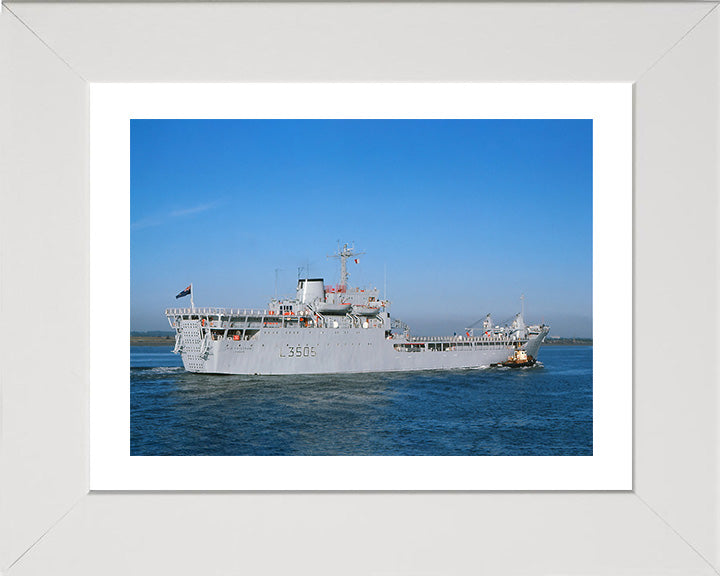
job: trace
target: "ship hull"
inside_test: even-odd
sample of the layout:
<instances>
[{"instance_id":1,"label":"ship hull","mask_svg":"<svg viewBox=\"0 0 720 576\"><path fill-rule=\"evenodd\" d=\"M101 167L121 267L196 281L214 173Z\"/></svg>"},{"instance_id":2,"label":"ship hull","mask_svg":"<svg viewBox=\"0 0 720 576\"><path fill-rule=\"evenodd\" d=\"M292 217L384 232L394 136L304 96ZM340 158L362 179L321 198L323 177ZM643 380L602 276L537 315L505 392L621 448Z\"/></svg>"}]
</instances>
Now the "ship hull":
<instances>
[{"instance_id":1,"label":"ship hull","mask_svg":"<svg viewBox=\"0 0 720 576\"><path fill-rule=\"evenodd\" d=\"M383 331L358 328L336 329L324 328L320 329L264 329L250 340L223 339L200 342L204 345L194 345L192 335L186 334L186 344L181 353L185 369L192 372L223 374L258 374L267 375L353 373L474 368L486 367L505 361L515 348L511 345L488 343L482 346L469 345L460 340L449 343L446 350L431 350L419 344L416 351L408 351L410 341L400 338L385 339ZM529 340L524 347L532 351L535 358L545 333Z\"/></svg>"}]
</instances>

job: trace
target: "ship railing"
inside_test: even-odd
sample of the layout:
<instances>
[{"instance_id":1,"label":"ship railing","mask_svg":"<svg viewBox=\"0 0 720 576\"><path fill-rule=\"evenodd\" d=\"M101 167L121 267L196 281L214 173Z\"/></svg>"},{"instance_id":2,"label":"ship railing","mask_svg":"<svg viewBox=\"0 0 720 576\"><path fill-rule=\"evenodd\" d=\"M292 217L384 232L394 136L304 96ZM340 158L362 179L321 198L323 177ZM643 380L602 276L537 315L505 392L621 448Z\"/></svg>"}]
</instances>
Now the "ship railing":
<instances>
[{"instance_id":1,"label":"ship railing","mask_svg":"<svg viewBox=\"0 0 720 576\"><path fill-rule=\"evenodd\" d=\"M501 343L510 341L515 342L522 342L527 339L511 340L505 336L475 336L457 335L455 336L429 337L413 337L408 341L415 342L484 342Z\"/></svg>"},{"instance_id":2,"label":"ship railing","mask_svg":"<svg viewBox=\"0 0 720 576\"><path fill-rule=\"evenodd\" d=\"M205 316L212 315L235 316L259 316L270 315L269 310L257 309L237 309L233 308L199 307L193 308L169 308L164 312L167 316L190 315L196 315ZM279 316L276 313L272 316Z\"/></svg>"}]
</instances>

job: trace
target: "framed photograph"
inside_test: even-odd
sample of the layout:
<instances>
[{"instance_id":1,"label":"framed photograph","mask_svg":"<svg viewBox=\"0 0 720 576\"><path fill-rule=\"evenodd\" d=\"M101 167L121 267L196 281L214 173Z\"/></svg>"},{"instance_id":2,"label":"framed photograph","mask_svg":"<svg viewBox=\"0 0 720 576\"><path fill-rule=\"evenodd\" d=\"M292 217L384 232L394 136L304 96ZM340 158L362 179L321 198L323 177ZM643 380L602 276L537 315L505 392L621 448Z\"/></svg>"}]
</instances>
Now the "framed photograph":
<instances>
[{"instance_id":1,"label":"framed photograph","mask_svg":"<svg viewBox=\"0 0 720 576\"><path fill-rule=\"evenodd\" d=\"M2 213L3 341L13 362L3 362L3 480L2 569L10 574L83 573L116 570L295 571L395 574L462 572L473 566L501 573L715 573L718 565L716 395L712 362L694 361L711 355L716 340L708 321L701 346L692 335L696 318L712 318L716 305L715 259L717 115L717 13L714 3L516 5L512 4L410 5L319 4L89 5L12 3L2 11L3 77L12 89L4 95L3 174L9 208ZM131 330L131 227L162 230L132 201L131 158L152 139L139 140L143 126L166 140L170 121L180 133L188 120L305 123L302 141L309 141L319 122L453 122L472 135L481 122L592 122L593 378L592 453L515 455L353 452L261 454L257 452L132 454L128 335ZM519 344L504 362L515 361L536 325L492 323L494 333L477 337L466 322L445 343L432 335L387 334L401 349L422 344L424 354L443 354L493 335ZM199 203L173 207L177 227L209 209ZM170 313L170 321L198 321L212 340L215 318ZM168 298L198 296L199 281L191 278L173 288ZM375 552L347 566L352 541L367 543ZM320 561L309 556L311 537L325 540L330 550ZM264 312L298 312L278 297ZM363 331L382 318L356 314ZM42 359L30 343L32 333L45 342ZM296 549L291 556L269 554L280 544ZM300 266L295 256L267 269ZM247 555L235 554L238 538L247 543ZM310 280L309 265L291 283ZM506 553L522 541L524 555ZM130 553L108 567L121 548ZM398 554L398 540L414 554ZM481 541L482 567L473 549ZM151 495L147 490L185 490ZM374 42L357 42L371 31Z\"/></svg>"},{"instance_id":2,"label":"framed photograph","mask_svg":"<svg viewBox=\"0 0 720 576\"><path fill-rule=\"evenodd\" d=\"M176 86L102 85L91 89L91 175L92 235L91 334L91 413L91 489L465 489L631 489L631 331L618 334L616 325L631 326L631 106L630 85L315 85ZM205 306L192 291L218 291L200 278L163 298L170 308L177 292L193 304L168 312L180 367L168 347L133 348L130 380L118 367L128 359L127 341L116 330L108 341L103 310L125 304L125 317L157 331L167 320L155 287L175 272L236 270L239 294L272 253L262 246L302 244L319 224L331 238L348 226L387 252L394 236L403 271L414 260L427 291L426 301L403 308L402 296L421 289L397 279L391 300L428 325L446 320L447 335L413 337L409 327L393 324L390 299L368 284L349 284L349 268L362 274L359 250L340 248L341 274L317 297L276 296L268 306ZM456 308L463 292L487 293L492 284L514 281L546 287L545 302L562 301L556 316L572 325L559 335L594 337L592 348L563 348L567 359L553 367L533 362L549 329L540 320L525 323L522 313L505 322L485 317L476 337L477 318L469 318L452 333L449 319L476 304L474 294ZM450 281L430 284L454 251L458 260L440 277L465 277L468 289L455 290ZM538 252L520 273L510 261L533 244ZM172 187L164 183L179 167L173 159L186 158L191 170ZM479 232L471 216L464 241L458 228L467 213L485 214ZM417 397L417 410L391 399L409 387ZM389 178L400 188L376 196L352 182L380 189ZM257 265L236 263L224 245L237 255L257 253ZM300 269L295 284L324 282ZM178 413L178 394L190 394L187 414ZM203 192L183 191L187 181L197 177ZM428 381L396 381L399 372L409 379L420 370ZM205 394L221 394L229 385L225 398L206 405ZM384 206L359 213L358 202ZM326 408L318 413L305 405L310 399ZM127 291L128 260L131 268L132 304ZM495 386L505 387L497 397L483 396ZM230 173L241 169L244 181L232 182ZM247 404L254 387L262 397ZM591 327L593 297L598 321ZM435 172L416 174L432 162ZM191 441L197 427L207 432ZM543 209L543 194L554 208ZM494 159L481 166L483 153ZM222 224L222 213L236 212ZM447 400L437 391L447 385ZM296 416L273 416L279 410Z\"/></svg>"}]
</instances>

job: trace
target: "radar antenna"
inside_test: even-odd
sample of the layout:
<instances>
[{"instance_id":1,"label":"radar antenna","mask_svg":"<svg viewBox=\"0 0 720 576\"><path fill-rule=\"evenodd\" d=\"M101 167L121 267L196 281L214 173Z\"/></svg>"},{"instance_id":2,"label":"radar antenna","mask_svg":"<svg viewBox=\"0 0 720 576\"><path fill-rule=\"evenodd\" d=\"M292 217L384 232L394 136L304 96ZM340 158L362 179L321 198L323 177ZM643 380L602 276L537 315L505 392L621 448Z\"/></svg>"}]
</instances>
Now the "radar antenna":
<instances>
[{"instance_id":1,"label":"radar antenna","mask_svg":"<svg viewBox=\"0 0 720 576\"><path fill-rule=\"evenodd\" d=\"M337 254L326 256L329 258L339 258L341 262L341 274L340 285L346 287L349 274L347 271L347 258L353 257L365 254L365 252L355 252L354 244L350 247L346 242L341 249L339 245Z\"/></svg>"}]
</instances>

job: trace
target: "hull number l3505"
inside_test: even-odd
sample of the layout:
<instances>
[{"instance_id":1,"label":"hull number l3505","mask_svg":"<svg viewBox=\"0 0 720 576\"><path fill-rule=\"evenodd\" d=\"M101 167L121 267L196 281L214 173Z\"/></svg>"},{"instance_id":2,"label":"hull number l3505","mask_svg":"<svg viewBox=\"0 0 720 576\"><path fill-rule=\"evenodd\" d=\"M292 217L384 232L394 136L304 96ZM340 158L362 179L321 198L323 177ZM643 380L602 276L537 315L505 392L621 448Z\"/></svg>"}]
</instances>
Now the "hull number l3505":
<instances>
[{"instance_id":1,"label":"hull number l3505","mask_svg":"<svg viewBox=\"0 0 720 576\"><path fill-rule=\"evenodd\" d=\"M282 358L291 358L314 357L316 356L316 351L315 346L293 346L287 345L285 349L280 352L279 356Z\"/></svg>"}]
</instances>

